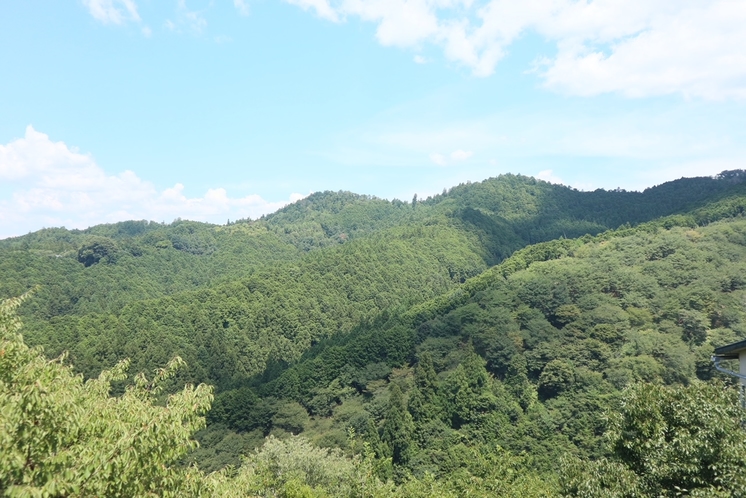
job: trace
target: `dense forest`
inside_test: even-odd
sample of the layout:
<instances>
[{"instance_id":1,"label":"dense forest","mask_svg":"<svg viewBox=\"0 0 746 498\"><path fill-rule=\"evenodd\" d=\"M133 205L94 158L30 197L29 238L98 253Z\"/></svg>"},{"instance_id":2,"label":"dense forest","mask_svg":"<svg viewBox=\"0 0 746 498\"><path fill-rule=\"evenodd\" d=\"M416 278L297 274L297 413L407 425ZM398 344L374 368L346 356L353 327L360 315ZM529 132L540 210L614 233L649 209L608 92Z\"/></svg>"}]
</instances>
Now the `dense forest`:
<instances>
[{"instance_id":1,"label":"dense forest","mask_svg":"<svg viewBox=\"0 0 746 498\"><path fill-rule=\"evenodd\" d=\"M52 228L0 242L0 388L0 454L0 491L13 496L145 495L277 496L743 496L746 491L746 436L734 381L715 371L709 358L714 348L746 337L746 172L729 170L713 178L681 179L639 192L581 191L511 174L455 187L431 198L389 201L345 192L319 192L259 220L241 220L221 226L178 220L170 224L133 221L78 230Z\"/></svg>"}]
</instances>

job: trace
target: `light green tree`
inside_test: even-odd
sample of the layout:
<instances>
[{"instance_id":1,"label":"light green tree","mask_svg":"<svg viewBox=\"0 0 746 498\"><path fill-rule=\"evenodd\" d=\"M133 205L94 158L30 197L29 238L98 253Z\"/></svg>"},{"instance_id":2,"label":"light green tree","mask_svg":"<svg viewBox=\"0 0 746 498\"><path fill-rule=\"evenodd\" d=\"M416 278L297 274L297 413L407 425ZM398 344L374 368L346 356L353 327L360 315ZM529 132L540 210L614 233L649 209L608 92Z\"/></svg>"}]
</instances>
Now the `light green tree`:
<instances>
[{"instance_id":1,"label":"light green tree","mask_svg":"<svg viewBox=\"0 0 746 498\"><path fill-rule=\"evenodd\" d=\"M592 497L677 496L746 496L746 432L742 425L743 413L739 405L736 390L719 382L707 383L696 381L688 386L666 386L642 383L633 385L624 391L621 410L611 414L607 434L612 454L612 458L588 463L569 461L563 466L563 491L567 496Z\"/></svg>"},{"instance_id":2,"label":"light green tree","mask_svg":"<svg viewBox=\"0 0 746 498\"><path fill-rule=\"evenodd\" d=\"M177 357L150 380L140 373L120 397L110 395L112 381L125 380L128 362L123 361L97 378L84 382L61 357L51 361L47 360L39 349L28 348L19 332L22 324L14 311L28 295L0 302L0 456L0 493L6 496L181 496L202 494L206 482L202 473L195 468L173 465L197 443L190 436L205 424L202 415L209 409L213 390L207 385L187 386L179 393L169 396L164 406L155 403L163 383L184 362Z\"/></svg>"},{"instance_id":3,"label":"light green tree","mask_svg":"<svg viewBox=\"0 0 746 498\"><path fill-rule=\"evenodd\" d=\"M283 440L270 436L262 447L246 457L238 471L227 469L209 476L213 496L234 497L238 496L298 498L329 497L354 497L367 498L393 496L394 488L390 482L381 482L375 475L372 453L366 445L362 454L351 458L344 456L339 449L318 448L301 436L293 436Z\"/></svg>"}]
</instances>

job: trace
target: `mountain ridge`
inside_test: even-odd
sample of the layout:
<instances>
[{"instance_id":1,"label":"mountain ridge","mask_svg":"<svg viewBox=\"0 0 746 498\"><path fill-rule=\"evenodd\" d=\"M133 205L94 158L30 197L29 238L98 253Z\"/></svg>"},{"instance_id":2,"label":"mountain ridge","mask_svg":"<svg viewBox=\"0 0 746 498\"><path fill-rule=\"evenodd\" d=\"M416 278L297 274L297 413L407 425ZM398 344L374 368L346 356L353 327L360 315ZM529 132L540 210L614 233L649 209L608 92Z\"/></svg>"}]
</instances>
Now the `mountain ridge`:
<instances>
[{"instance_id":1,"label":"mountain ridge","mask_svg":"<svg viewBox=\"0 0 746 498\"><path fill-rule=\"evenodd\" d=\"M64 354L86 379L128 358L134 372L151 372L178 355L188 364L162 386L168 394L187 382L214 384L216 393L207 428L196 435L202 446L184 459L210 471L234 464L265 441L269 448L299 433L318 446L352 452L361 439L380 479L398 482L433 483L455 491L465 482L478 483L482 471L472 458L514 458L511 468L549 490L563 458L577 458L581 469L620 457L602 444L606 413L620 413L627 386L676 386L720 385L708 359L713 347L746 335L746 314L739 303L746 299L746 188L743 171L730 171L713 178L682 179L635 193L619 191L581 192L514 174L458 187L437 196L408 203L343 192L321 192L264 218L217 225L178 220L170 224L131 221L74 231L52 228L0 243L0 297L18 295L37 285L34 297L21 304L25 341L54 357ZM117 382L111 387L117 395L130 388Z\"/></svg>"}]
</instances>

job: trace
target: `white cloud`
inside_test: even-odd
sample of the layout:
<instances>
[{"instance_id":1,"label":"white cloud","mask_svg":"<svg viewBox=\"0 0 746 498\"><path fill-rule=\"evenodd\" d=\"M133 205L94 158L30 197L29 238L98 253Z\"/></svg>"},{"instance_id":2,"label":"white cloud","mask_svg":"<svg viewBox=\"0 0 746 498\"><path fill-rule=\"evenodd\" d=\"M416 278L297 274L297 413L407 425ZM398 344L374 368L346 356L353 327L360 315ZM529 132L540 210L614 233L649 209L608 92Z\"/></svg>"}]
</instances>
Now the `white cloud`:
<instances>
[{"instance_id":1,"label":"white cloud","mask_svg":"<svg viewBox=\"0 0 746 498\"><path fill-rule=\"evenodd\" d=\"M468 159L473 155L473 151L465 151L460 149L453 152L452 152L450 156L452 160L457 161L464 161Z\"/></svg>"},{"instance_id":2,"label":"white cloud","mask_svg":"<svg viewBox=\"0 0 746 498\"><path fill-rule=\"evenodd\" d=\"M415 55L413 59L415 63L420 64L425 64L429 61L426 58L420 55Z\"/></svg>"},{"instance_id":3,"label":"white cloud","mask_svg":"<svg viewBox=\"0 0 746 498\"><path fill-rule=\"evenodd\" d=\"M615 91L630 97L673 94L709 99L746 98L746 3L741 0L522 0L367 0L339 0L332 5L326 0L286 0L305 9L314 9L320 17L336 21L353 16L377 24L376 37L382 45L417 49L427 43L440 46L447 58L469 67L476 76L487 76L493 73L496 65L506 54L511 44L527 32L533 32L556 44L557 52L554 57L539 59L536 70L543 78L547 87L559 92L577 95L593 95Z\"/></svg>"},{"instance_id":4,"label":"white cloud","mask_svg":"<svg viewBox=\"0 0 746 498\"><path fill-rule=\"evenodd\" d=\"M339 22L340 18L337 11L332 7L328 0L285 0L290 4L295 5L307 11L312 10L321 18L334 22Z\"/></svg>"},{"instance_id":5,"label":"white cloud","mask_svg":"<svg viewBox=\"0 0 746 498\"><path fill-rule=\"evenodd\" d=\"M439 166L445 166L447 165L447 161L445 156L439 153L433 153L429 155L432 162Z\"/></svg>"},{"instance_id":6,"label":"white cloud","mask_svg":"<svg viewBox=\"0 0 746 498\"><path fill-rule=\"evenodd\" d=\"M170 31L177 33L190 32L197 35L201 35L207 26L208 23L203 14L205 10L190 10L186 4L186 0L178 0L174 20L166 19L163 26Z\"/></svg>"},{"instance_id":7,"label":"white cloud","mask_svg":"<svg viewBox=\"0 0 746 498\"><path fill-rule=\"evenodd\" d=\"M222 223L227 219L254 217L274 211L289 203L304 198L301 194L291 194L289 201L270 202L257 195L230 197L224 188L209 189L202 197L188 197L181 182L160 192L151 183L139 178L132 170L109 176L96 163L90 154L83 154L61 142L52 142L47 135L27 126L25 137L0 146L0 181L14 190L10 198L0 199L0 238L24 233L44 227L63 226L70 228L84 228L95 224L133 219L169 221L178 217L195 220Z\"/></svg>"},{"instance_id":8,"label":"white cloud","mask_svg":"<svg viewBox=\"0 0 746 498\"><path fill-rule=\"evenodd\" d=\"M146 26L143 26L141 30L142 34L147 38L151 37L152 35L152 30L150 27Z\"/></svg>"},{"instance_id":9,"label":"white cloud","mask_svg":"<svg viewBox=\"0 0 746 498\"><path fill-rule=\"evenodd\" d=\"M207 25L207 22L200 11L190 10L186 5L186 0L178 0L177 13L180 24L187 27L190 30L195 33L201 33Z\"/></svg>"},{"instance_id":10,"label":"white cloud","mask_svg":"<svg viewBox=\"0 0 746 498\"><path fill-rule=\"evenodd\" d=\"M613 18L596 23L581 43L566 43L554 60L549 61L542 72L548 87L567 93L581 95L593 95L606 92L618 92L631 97L679 93L685 96L717 100L729 98L746 99L746 30L742 29L746 22L746 3L727 0L716 0L705 2L681 1L660 1L645 3L638 1L626 3L615 10ZM609 31L620 19L622 27L616 32ZM556 34L566 40L568 36L561 32ZM575 13L569 10L563 14L567 17Z\"/></svg>"},{"instance_id":11,"label":"white cloud","mask_svg":"<svg viewBox=\"0 0 746 498\"><path fill-rule=\"evenodd\" d=\"M234 0L234 6L239 13L239 14L244 16L248 16L250 12L249 7L246 1L244 0Z\"/></svg>"},{"instance_id":12,"label":"white cloud","mask_svg":"<svg viewBox=\"0 0 746 498\"><path fill-rule=\"evenodd\" d=\"M386 46L398 46L403 47L414 46L438 34L439 22L437 15L437 2L432 2L428 0L343 0L339 10L342 15L355 15L367 21L377 22L378 26L376 36L379 42ZM450 0L444 1L450 4Z\"/></svg>"},{"instance_id":13,"label":"white cloud","mask_svg":"<svg viewBox=\"0 0 746 498\"><path fill-rule=\"evenodd\" d=\"M440 153L433 153L429 156L432 162L439 166L447 166L449 162L449 157L451 161L457 162L461 162L469 159L473 155L473 151L466 151L459 149L452 152L448 157Z\"/></svg>"},{"instance_id":14,"label":"white cloud","mask_svg":"<svg viewBox=\"0 0 746 498\"><path fill-rule=\"evenodd\" d=\"M103 23L123 24L127 21L140 21L140 19L135 2L132 0L83 0L83 4L88 8L89 12L94 18Z\"/></svg>"}]
</instances>

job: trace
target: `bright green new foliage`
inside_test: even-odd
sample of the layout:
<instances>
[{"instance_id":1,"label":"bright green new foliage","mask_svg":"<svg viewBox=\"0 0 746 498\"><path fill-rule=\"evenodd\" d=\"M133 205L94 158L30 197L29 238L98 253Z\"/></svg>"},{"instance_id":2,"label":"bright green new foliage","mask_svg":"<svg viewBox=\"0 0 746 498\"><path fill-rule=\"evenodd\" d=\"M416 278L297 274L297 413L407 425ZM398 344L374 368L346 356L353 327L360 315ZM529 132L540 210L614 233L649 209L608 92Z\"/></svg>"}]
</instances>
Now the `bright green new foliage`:
<instances>
[{"instance_id":1,"label":"bright green new foliage","mask_svg":"<svg viewBox=\"0 0 746 498\"><path fill-rule=\"evenodd\" d=\"M125 379L128 365L126 361L86 382L59 358L51 361L45 359L40 350L27 347L19 334L20 324L14 310L24 301L25 296L0 303L0 456L0 492L6 496L178 496L199 494L203 480L200 472L194 468L179 468L171 465L196 444L191 438L192 433L204 425L203 413L209 409L212 398L212 389L205 385L187 386L179 393L169 397L164 407L155 404L162 382L172 376L183 361L177 357L165 368L158 370L151 381L140 373L120 398L110 396L111 382Z\"/></svg>"},{"instance_id":2,"label":"bright green new foliage","mask_svg":"<svg viewBox=\"0 0 746 498\"><path fill-rule=\"evenodd\" d=\"M684 496L744 496L746 492L746 432L742 425L744 414L738 403L736 390L719 382L707 383L696 381L687 387L665 386L643 383L635 384L624 391L621 411L610 413L609 428L606 435L612 454L610 458L592 462L567 462L563 471L563 487L566 495L582 497Z\"/></svg>"}]
</instances>

